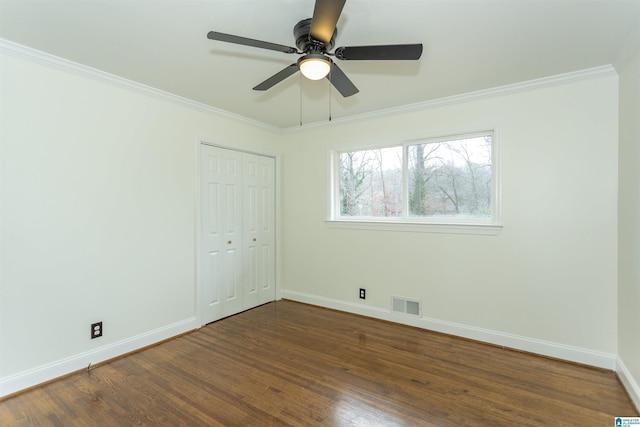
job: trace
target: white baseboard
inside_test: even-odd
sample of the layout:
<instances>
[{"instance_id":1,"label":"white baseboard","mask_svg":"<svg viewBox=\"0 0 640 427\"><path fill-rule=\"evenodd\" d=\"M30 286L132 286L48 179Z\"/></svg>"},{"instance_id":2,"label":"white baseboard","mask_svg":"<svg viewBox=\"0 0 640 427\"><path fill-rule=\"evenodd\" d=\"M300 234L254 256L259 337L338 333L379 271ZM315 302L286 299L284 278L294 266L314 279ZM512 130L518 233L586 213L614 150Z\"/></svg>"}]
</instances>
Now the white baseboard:
<instances>
[{"instance_id":1,"label":"white baseboard","mask_svg":"<svg viewBox=\"0 0 640 427\"><path fill-rule=\"evenodd\" d=\"M131 352L190 331L197 329L199 325L194 317L129 338L86 352L82 353L0 379L0 398L88 367L91 364L97 364Z\"/></svg>"},{"instance_id":2,"label":"white baseboard","mask_svg":"<svg viewBox=\"0 0 640 427\"><path fill-rule=\"evenodd\" d=\"M630 397L636 408L636 410L640 411L640 385L634 378L621 359L618 356L617 361L616 373Z\"/></svg>"},{"instance_id":3,"label":"white baseboard","mask_svg":"<svg viewBox=\"0 0 640 427\"><path fill-rule=\"evenodd\" d=\"M581 348L494 331L446 321L405 315L391 312L391 310L327 298L315 295L285 290L281 290L282 298L398 323L435 331L556 358L616 371L621 381L637 408L640 408L640 387L626 367L621 359L614 355ZM0 398L85 368L92 364L97 364L122 355L196 329L200 326L194 317L173 324L83 353L0 379Z\"/></svg>"},{"instance_id":4,"label":"white baseboard","mask_svg":"<svg viewBox=\"0 0 640 427\"><path fill-rule=\"evenodd\" d=\"M505 347L578 363L611 370L616 370L616 355L522 336L451 322L393 312L389 309L383 309L355 303L331 299L315 295L286 290L282 290L282 298L338 310L403 324L484 342Z\"/></svg>"}]
</instances>

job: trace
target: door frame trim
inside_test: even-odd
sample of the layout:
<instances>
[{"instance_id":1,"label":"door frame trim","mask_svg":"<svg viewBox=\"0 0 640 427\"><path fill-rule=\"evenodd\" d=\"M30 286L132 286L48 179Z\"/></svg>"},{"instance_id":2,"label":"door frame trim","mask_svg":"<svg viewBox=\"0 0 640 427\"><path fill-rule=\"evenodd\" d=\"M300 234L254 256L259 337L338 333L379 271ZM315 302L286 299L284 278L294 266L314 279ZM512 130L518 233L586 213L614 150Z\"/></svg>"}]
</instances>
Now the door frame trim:
<instances>
[{"instance_id":1,"label":"door frame trim","mask_svg":"<svg viewBox=\"0 0 640 427\"><path fill-rule=\"evenodd\" d=\"M281 223L281 153L264 150L254 150L241 148L234 144L210 138L198 137L195 144L195 196L194 217L195 225L194 229L195 273L195 284L194 300L196 319L199 328L204 326L202 308L202 280L200 269L203 261L200 249L202 241L201 236L202 228L201 219L201 169L200 165L201 157L201 146L205 145L245 153L273 158L275 162L274 210L275 230L275 257L274 261L275 279L275 300L281 300L281 263L282 231Z\"/></svg>"}]
</instances>

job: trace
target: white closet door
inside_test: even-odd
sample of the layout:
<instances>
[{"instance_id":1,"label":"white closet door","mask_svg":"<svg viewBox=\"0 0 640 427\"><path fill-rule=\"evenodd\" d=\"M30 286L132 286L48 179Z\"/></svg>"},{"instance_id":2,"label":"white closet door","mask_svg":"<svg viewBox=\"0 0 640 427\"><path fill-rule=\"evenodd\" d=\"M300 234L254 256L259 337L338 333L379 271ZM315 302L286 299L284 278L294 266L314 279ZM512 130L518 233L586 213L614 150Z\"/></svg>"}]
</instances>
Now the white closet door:
<instances>
[{"instance_id":1,"label":"white closet door","mask_svg":"<svg viewBox=\"0 0 640 427\"><path fill-rule=\"evenodd\" d=\"M202 213L201 284L201 296L203 323L207 323L243 310L243 296L242 221L242 176L241 172L242 154L235 151L201 145L201 201Z\"/></svg>"},{"instance_id":2,"label":"white closet door","mask_svg":"<svg viewBox=\"0 0 640 427\"><path fill-rule=\"evenodd\" d=\"M269 157L247 154L243 154L243 173L244 225L243 232L245 239L244 251L245 255L245 305L248 309L275 299L275 160Z\"/></svg>"},{"instance_id":3,"label":"white closet door","mask_svg":"<svg viewBox=\"0 0 640 427\"><path fill-rule=\"evenodd\" d=\"M203 324L211 322L270 301L275 300L275 162L273 158L202 145L200 154L201 168L200 186L201 218L201 239L199 275L200 297Z\"/></svg>"}]
</instances>

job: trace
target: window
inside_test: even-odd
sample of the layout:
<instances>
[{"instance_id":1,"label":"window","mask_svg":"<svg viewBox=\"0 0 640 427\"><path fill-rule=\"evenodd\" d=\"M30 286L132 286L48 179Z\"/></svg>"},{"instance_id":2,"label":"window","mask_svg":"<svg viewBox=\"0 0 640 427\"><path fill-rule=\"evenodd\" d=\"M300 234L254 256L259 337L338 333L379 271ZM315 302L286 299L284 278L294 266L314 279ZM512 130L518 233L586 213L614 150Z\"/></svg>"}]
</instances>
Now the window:
<instances>
[{"instance_id":1,"label":"window","mask_svg":"<svg viewBox=\"0 0 640 427\"><path fill-rule=\"evenodd\" d=\"M341 151L333 153L333 179L330 222L334 225L361 228L388 228L384 224L410 224L414 226L430 226L430 230L421 231L446 231L479 232L494 235L498 229L498 199L496 165L496 152L493 131L480 133L417 141L389 147L364 149L355 151ZM437 230L433 226L449 226Z\"/></svg>"}]
</instances>

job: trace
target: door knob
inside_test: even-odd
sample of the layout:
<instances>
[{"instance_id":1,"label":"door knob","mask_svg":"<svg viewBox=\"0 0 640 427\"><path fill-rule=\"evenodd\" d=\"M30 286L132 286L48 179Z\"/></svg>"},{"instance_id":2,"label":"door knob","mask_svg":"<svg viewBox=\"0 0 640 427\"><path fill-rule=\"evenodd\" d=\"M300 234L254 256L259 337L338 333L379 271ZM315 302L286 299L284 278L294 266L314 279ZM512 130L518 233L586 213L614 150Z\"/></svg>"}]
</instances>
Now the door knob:
<instances>
[{"instance_id":1,"label":"door knob","mask_svg":"<svg viewBox=\"0 0 640 427\"><path fill-rule=\"evenodd\" d=\"M233 242L230 240L226 243L230 244Z\"/></svg>"},{"instance_id":2,"label":"door knob","mask_svg":"<svg viewBox=\"0 0 640 427\"><path fill-rule=\"evenodd\" d=\"M255 242L258 240L254 237L253 240Z\"/></svg>"}]
</instances>

